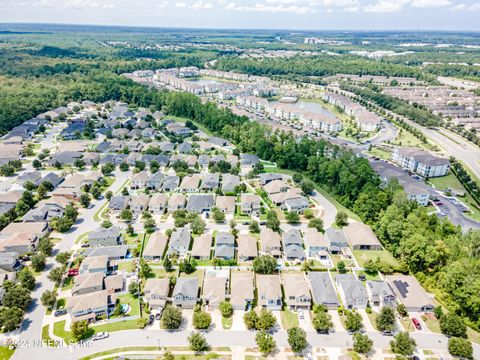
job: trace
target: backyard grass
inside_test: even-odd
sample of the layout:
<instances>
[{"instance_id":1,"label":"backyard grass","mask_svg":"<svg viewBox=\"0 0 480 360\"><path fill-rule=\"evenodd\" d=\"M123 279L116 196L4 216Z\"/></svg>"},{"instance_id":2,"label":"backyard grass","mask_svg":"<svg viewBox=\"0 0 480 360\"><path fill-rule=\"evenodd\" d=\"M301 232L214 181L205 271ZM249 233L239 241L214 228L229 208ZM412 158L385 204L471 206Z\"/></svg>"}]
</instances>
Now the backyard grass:
<instances>
[{"instance_id":1,"label":"backyard grass","mask_svg":"<svg viewBox=\"0 0 480 360\"><path fill-rule=\"evenodd\" d=\"M287 330L293 327L297 327L299 324L298 317L296 313L287 309L285 310L280 312L281 318L282 328L286 330Z\"/></svg>"},{"instance_id":2,"label":"backyard grass","mask_svg":"<svg viewBox=\"0 0 480 360\"><path fill-rule=\"evenodd\" d=\"M378 258L383 262L390 265L390 266L394 267L398 266L398 262L389 251L385 250L353 250L353 254L360 266L364 266L367 261L371 260L375 262Z\"/></svg>"},{"instance_id":3,"label":"backyard grass","mask_svg":"<svg viewBox=\"0 0 480 360\"><path fill-rule=\"evenodd\" d=\"M139 299L128 293L129 294L122 295L118 297L119 302L122 304L128 304L130 307L130 312L125 315L129 316L133 316L141 314L140 313L140 308Z\"/></svg>"},{"instance_id":4,"label":"backyard grass","mask_svg":"<svg viewBox=\"0 0 480 360\"><path fill-rule=\"evenodd\" d=\"M129 245L139 244L140 242L143 238L143 233L136 233L132 235L126 234L124 236L125 242Z\"/></svg>"},{"instance_id":5,"label":"backyard grass","mask_svg":"<svg viewBox=\"0 0 480 360\"><path fill-rule=\"evenodd\" d=\"M223 329L230 329L232 326L233 320L233 316L227 317L222 316L222 323Z\"/></svg>"},{"instance_id":6,"label":"backyard grass","mask_svg":"<svg viewBox=\"0 0 480 360\"><path fill-rule=\"evenodd\" d=\"M121 271L134 272L135 270L135 260L131 259L133 260L123 261L118 264L118 270Z\"/></svg>"},{"instance_id":7,"label":"backyard grass","mask_svg":"<svg viewBox=\"0 0 480 360\"><path fill-rule=\"evenodd\" d=\"M6 360L10 359L13 355L15 351L15 349L11 349L8 347L4 346L0 346L0 359L2 360Z\"/></svg>"}]
</instances>

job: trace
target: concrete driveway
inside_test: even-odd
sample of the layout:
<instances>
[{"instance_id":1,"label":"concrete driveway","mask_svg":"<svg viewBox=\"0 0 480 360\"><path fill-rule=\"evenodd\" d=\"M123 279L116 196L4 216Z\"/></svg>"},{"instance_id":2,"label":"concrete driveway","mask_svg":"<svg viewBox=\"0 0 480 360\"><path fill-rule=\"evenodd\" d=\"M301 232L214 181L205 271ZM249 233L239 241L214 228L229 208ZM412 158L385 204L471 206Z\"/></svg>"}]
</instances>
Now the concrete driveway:
<instances>
[{"instance_id":1,"label":"concrete driveway","mask_svg":"<svg viewBox=\"0 0 480 360\"><path fill-rule=\"evenodd\" d=\"M345 331L345 329L344 329L338 313L336 310L328 310L328 312L331 316L331 318L334 328L336 332L341 331Z\"/></svg>"},{"instance_id":2,"label":"concrete driveway","mask_svg":"<svg viewBox=\"0 0 480 360\"><path fill-rule=\"evenodd\" d=\"M193 321L193 309L183 309L182 311L182 315L183 319L182 320L181 329L188 330L194 330Z\"/></svg>"},{"instance_id":3,"label":"concrete driveway","mask_svg":"<svg viewBox=\"0 0 480 360\"><path fill-rule=\"evenodd\" d=\"M213 309L210 313L212 320L211 329L219 330L223 330L222 319L222 317L221 312L217 309Z\"/></svg>"},{"instance_id":4,"label":"concrete driveway","mask_svg":"<svg viewBox=\"0 0 480 360\"><path fill-rule=\"evenodd\" d=\"M311 320L311 315L310 311L306 310L302 310L303 312L303 319L300 319L300 317L298 317L299 323L299 327L305 330L306 331L314 331Z\"/></svg>"},{"instance_id":5,"label":"concrete driveway","mask_svg":"<svg viewBox=\"0 0 480 360\"><path fill-rule=\"evenodd\" d=\"M240 330L238 331L246 330L246 329L243 318L245 313L245 311L243 310L234 310L233 317L232 326L231 330Z\"/></svg>"},{"instance_id":6,"label":"concrete driveway","mask_svg":"<svg viewBox=\"0 0 480 360\"><path fill-rule=\"evenodd\" d=\"M365 309L359 309L358 312L362 317L362 321L364 329L368 332L375 332L376 330L374 327L374 326L370 320L370 319Z\"/></svg>"}]
</instances>

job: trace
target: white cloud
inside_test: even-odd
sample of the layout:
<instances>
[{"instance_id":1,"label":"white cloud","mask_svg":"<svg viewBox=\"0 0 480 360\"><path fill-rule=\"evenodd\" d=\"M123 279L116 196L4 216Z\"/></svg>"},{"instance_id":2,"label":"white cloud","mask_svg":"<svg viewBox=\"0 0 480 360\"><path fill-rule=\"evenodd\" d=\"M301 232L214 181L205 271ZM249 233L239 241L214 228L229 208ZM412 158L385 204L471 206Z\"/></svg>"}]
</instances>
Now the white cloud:
<instances>
[{"instance_id":1,"label":"white cloud","mask_svg":"<svg viewBox=\"0 0 480 360\"><path fill-rule=\"evenodd\" d=\"M412 0L411 5L412 7L419 8L428 8L441 7L448 6L452 4L450 0Z\"/></svg>"},{"instance_id":2,"label":"white cloud","mask_svg":"<svg viewBox=\"0 0 480 360\"><path fill-rule=\"evenodd\" d=\"M78 9L91 9L106 8L110 8L110 9L115 7L113 3L106 2L93 0L40 0L33 5L42 7L55 8Z\"/></svg>"},{"instance_id":3,"label":"white cloud","mask_svg":"<svg viewBox=\"0 0 480 360\"><path fill-rule=\"evenodd\" d=\"M192 8L197 9L209 9L213 7L213 5L211 3L202 1L195 1L197 2L193 3Z\"/></svg>"},{"instance_id":4,"label":"white cloud","mask_svg":"<svg viewBox=\"0 0 480 360\"><path fill-rule=\"evenodd\" d=\"M451 7L451 10L456 11L479 11L480 9L480 3L474 3L470 5L463 3L461 3L457 5Z\"/></svg>"},{"instance_id":5,"label":"white cloud","mask_svg":"<svg viewBox=\"0 0 480 360\"><path fill-rule=\"evenodd\" d=\"M183 2L177 2L175 5L176 8L186 8L187 6L187 4Z\"/></svg>"},{"instance_id":6,"label":"white cloud","mask_svg":"<svg viewBox=\"0 0 480 360\"><path fill-rule=\"evenodd\" d=\"M253 5L247 6L237 6L237 4L231 1L225 8L227 9L241 11L261 12L282 13L306 14L312 13L316 11L308 6L290 4L285 4L269 5L267 2L263 3L257 3ZM289 0L282 0L285 1L291 1Z\"/></svg>"},{"instance_id":7,"label":"white cloud","mask_svg":"<svg viewBox=\"0 0 480 360\"><path fill-rule=\"evenodd\" d=\"M169 4L169 2L168 1L164 1L162 2L157 4L156 7L159 8L166 8Z\"/></svg>"},{"instance_id":8,"label":"white cloud","mask_svg":"<svg viewBox=\"0 0 480 360\"><path fill-rule=\"evenodd\" d=\"M406 5L407 1L403 0L391 1L393 0L382 0L372 4L368 5L363 8L364 12L376 13L389 13L401 11L404 7Z\"/></svg>"}]
</instances>

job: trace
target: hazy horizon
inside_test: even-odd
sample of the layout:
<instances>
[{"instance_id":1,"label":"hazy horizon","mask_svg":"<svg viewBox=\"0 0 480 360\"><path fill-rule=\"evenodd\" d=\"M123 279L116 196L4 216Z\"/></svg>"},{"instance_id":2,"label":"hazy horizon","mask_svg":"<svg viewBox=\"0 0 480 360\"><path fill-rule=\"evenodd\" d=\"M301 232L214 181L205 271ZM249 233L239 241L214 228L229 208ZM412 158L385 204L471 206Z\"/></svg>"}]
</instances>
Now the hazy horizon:
<instances>
[{"instance_id":1,"label":"hazy horizon","mask_svg":"<svg viewBox=\"0 0 480 360\"><path fill-rule=\"evenodd\" d=\"M169 1L138 0L133 3L125 0L26 0L19 2L12 0L0 0L0 23L22 23L113 26L175 28L232 29L329 31L327 30L348 31L376 31L480 31L480 23L478 19L480 12L480 3L473 0L458 1L450 0L249 0L242 1L218 0L195 0Z\"/></svg>"}]
</instances>

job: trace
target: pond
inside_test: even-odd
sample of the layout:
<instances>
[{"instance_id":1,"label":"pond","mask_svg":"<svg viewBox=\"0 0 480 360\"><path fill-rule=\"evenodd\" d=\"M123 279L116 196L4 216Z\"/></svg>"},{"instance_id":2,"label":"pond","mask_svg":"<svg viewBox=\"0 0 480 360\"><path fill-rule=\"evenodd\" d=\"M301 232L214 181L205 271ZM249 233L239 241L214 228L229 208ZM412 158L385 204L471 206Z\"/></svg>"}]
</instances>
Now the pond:
<instances>
[{"instance_id":1,"label":"pond","mask_svg":"<svg viewBox=\"0 0 480 360\"><path fill-rule=\"evenodd\" d=\"M334 114L333 114L328 110L324 108L323 108L321 104L315 102L299 101L295 103L287 103L289 104L278 102L280 101L273 101L269 103L272 105L280 104L287 105L295 109L299 109L300 110L314 113L328 117L332 118L336 118Z\"/></svg>"}]
</instances>

